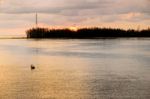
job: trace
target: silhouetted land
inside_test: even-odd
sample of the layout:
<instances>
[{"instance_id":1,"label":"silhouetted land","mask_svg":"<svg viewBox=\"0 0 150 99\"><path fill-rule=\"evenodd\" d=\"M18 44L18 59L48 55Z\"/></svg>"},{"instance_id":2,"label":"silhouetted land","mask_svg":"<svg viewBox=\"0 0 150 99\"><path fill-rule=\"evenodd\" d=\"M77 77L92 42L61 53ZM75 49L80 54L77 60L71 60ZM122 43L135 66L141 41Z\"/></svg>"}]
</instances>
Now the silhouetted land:
<instances>
[{"instance_id":1,"label":"silhouetted land","mask_svg":"<svg viewBox=\"0 0 150 99\"><path fill-rule=\"evenodd\" d=\"M76 31L75 31L68 29L56 29L40 28L33 28L31 29L30 29L26 31L27 37L28 38L77 38L82 39L87 38L91 38L108 37L150 37L150 29L143 30L139 31L135 30L127 30L119 29L103 28L85 28L79 29Z\"/></svg>"}]
</instances>

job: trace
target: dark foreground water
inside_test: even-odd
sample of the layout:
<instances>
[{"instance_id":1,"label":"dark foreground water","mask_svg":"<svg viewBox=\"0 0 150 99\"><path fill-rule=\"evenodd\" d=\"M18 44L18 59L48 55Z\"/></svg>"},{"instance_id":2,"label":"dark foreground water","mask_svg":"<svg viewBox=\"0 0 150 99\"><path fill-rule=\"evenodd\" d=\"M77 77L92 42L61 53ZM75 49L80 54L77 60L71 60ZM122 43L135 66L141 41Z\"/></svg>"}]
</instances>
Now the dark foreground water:
<instances>
[{"instance_id":1,"label":"dark foreground water","mask_svg":"<svg viewBox=\"0 0 150 99\"><path fill-rule=\"evenodd\" d=\"M0 39L0 98L3 99L150 99L150 39L146 39L110 39L78 40L44 40L10 39ZM35 70L31 70L30 67L31 64L35 64L36 68Z\"/></svg>"}]
</instances>

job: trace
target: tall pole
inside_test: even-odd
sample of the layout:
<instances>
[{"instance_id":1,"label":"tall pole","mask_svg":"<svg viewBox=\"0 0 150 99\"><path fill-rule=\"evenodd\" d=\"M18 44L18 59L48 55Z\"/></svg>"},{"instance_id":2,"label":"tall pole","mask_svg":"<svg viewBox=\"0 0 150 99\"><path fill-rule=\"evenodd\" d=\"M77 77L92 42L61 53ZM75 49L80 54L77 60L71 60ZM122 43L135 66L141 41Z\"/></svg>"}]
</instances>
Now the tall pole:
<instances>
[{"instance_id":1,"label":"tall pole","mask_svg":"<svg viewBox=\"0 0 150 99\"><path fill-rule=\"evenodd\" d=\"M36 12L36 21L35 19L36 23L36 29L38 26L38 14Z\"/></svg>"}]
</instances>

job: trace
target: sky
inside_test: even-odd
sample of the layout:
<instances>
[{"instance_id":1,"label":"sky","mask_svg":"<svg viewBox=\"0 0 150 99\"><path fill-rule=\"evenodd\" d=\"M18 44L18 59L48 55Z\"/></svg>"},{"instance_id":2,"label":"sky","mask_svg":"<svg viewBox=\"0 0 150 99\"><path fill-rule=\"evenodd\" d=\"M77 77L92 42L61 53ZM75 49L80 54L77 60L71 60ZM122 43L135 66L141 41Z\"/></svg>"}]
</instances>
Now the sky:
<instances>
[{"instance_id":1,"label":"sky","mask_svg":"<svg viewBox=\"0 0 150 99\"><path fill-rule=\"evenodd\" d=\"M85 27L109 27L113 28L134 29L145 29L149 27L150 27L150 0L0 0L0 34L1 36L6 35L10 36L15 35L25 35L25 31L30 28L35 27L35 14L37 11L38 15L38 22L40 27L59 28L74 27L80 28Z\"/></svg>"}]
</instances>

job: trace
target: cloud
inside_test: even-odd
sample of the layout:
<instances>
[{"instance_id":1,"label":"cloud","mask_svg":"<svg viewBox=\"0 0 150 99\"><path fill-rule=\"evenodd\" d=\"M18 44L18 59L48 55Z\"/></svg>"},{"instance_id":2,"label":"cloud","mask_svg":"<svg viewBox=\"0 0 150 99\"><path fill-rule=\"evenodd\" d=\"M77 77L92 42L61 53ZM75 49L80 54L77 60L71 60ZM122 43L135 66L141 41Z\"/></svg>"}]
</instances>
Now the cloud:
<instances>
[{"instance_id":1,"label":"cloud","mask_svg":"<svg viewBox=\"0 0 150 99\"><path fill-rule=\"evenodd\" d=\"M74 24L88 26L99 26L103 24L114 24L113 26L118 23L133 23L133 25L138 24L150 25L150 9L149 4L150 6L150 0L0 0L0 28L7 28L5 29L12 28L16 28L31 27L31 25L34 25L35 17L35 12L38 12L39 18L39 23L42 24L46 24L52 26L68 26Z\"/></svg>"},{"instance_id":2,"label":"cloud","mask_svg":"<svg viewBox=\"0 0 150 99\"><path fill-rule=\"evenodd\" d=\"M70 12L76 11L76 15L77 14L81 11L91 10L96 13L99 14L116 14L133 12L148 13L149 15L150 11L149 4L150 1L148 0L54 0L32 0L28 1L20 0L4 0L6 1L2 3L0 7L1 12L0 13L33 13L37 12L42 13L57 14L61 14L65 15L65 11L67 16L69 11Z\"/></svg>"},{"instance_id":3,"label":"cloud","mask_svg":"<svg viewBox=\"0 0 150 99\"><path fill-rule=\"evenodd\" d=\"M28 0L27 1L21 0L5 0L5 2L3 2L3 3L0 7L0 13L30 13L40 12L41 13L48 13L53 14L57 13L58 14L62 12L69 11L69 10L72 11L78 11L91 9L95 10L96 9L104 9L109 7L110 6L111 8L112 3L116 2L113 0L92 0L94 1L90 0L54 0L56 1L50 0L43 0L45 1L39 0L32 0L28 1Z\"/></svg>"}]
</instances>

